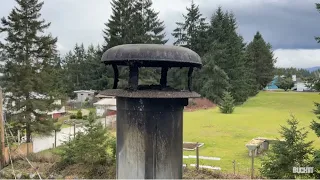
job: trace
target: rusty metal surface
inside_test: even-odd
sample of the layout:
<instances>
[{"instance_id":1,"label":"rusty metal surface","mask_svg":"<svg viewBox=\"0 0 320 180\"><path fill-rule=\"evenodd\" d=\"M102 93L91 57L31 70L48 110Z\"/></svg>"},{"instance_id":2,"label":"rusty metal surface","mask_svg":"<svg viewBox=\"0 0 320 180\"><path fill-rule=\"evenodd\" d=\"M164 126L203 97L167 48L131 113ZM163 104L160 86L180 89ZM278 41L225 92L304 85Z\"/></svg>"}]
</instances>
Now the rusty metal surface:
<instances>
[{"instance_id":1,"label":"rusty metal surface","mask_svg":"<svg viewBox=\"0 0 320 180\"><path fill-rule=\"evenodd\" d=\"M183 127L183 108L187 105L188 101L187 99L143 99L121 98L117 98L117 179L182 179L183 135L182 131Z\"/></svg>"},{"instance_id":2,"label":"rusty metal surface","mask_svg":"<svg viewBox=\"0 0 320 180\"><path fill-rule=\"evenodd\" d=\"M121 45L111 48L104 53L101 60L103 62L106 64L128 65L132 62L138 63L138 66L149 67L165 67L163 66L172 67L202 67L201 59L199 55L193 51L189 49L181 47L168 45L150 44L124 44L126 45Z\"/></svg>"},{"instance_id":3,"label":"rusty metal surface","mask_svg":"<svg viewBox=\"0 0 320 180\"><path fill-rule=\"evenodd\" d=\"M186 91L178 90L174 91L166 90L141 90L133 91L121 89L109 89L107 90L102 91L98 94L103 95L105 95L119 97L139 98L169 98L173 99L186 98L197 98L201 97L201 95L195 92Z\"/></svg>"}]
</instances>

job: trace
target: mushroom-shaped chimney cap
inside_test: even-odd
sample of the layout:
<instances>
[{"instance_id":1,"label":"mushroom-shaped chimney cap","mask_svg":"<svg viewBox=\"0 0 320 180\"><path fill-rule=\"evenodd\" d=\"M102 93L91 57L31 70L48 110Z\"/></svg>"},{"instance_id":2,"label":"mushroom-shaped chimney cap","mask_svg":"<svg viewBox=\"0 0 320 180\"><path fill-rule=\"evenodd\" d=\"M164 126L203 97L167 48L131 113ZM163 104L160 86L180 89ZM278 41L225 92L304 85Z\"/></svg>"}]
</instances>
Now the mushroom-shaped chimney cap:
<instances>
[{"instance_id":1,"label":"mushroom-shaped chimney cap","mask_svg":"<svg viewBox=\"0 0 320 180\"><path fill-rule=\"evenodd\" d=\"M124 65L128 65L132 62L138 63L138 66L147 67L161 67L165 66L170 67L196 67L200 68L202 66L201 59L199 55L193 51L189 49L181 47L169 45L149 44L128 44L124 45L121 45L111 48L104 53L102 57L102 61L106 64Z\"/></svg>"}]
</instances>

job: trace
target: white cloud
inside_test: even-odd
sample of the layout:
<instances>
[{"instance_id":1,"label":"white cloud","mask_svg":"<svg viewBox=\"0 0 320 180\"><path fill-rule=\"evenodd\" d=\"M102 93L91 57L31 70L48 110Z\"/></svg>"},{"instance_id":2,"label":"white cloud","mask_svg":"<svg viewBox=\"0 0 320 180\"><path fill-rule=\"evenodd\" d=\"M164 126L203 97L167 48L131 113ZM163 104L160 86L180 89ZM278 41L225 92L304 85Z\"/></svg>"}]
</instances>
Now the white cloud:
<instances>
[{"instance_id":1,"label":"white cloud","mask_svg":"<svg viewBox=\"0 0 320 180\"><path fill-rule=\"evenodd\" d=\"M63 52L67 51L67 50L61 43L57 42L56 44L57 48L58 51Z\"/></svg>"},{"instance_id":2,"label":"white cloud","mask_svg":"<svg viewBox=\"0 0 320 180\"><path fill-rule=\"evenodd\" d=\"M304 68L308 68L316 66L320 66L320 49L278 49L274 51L274 56L277 58L276 67L289 67Z\"/></svg>"},{"instance_id":3,"label":"white cloud","mask_svg":"<svg viewBox=\"0 0 320 180\"><path fill-rule=\"evenodd\" d=\"M239 32L244 38L246 42L251 41L255 33L259 30L266 41L271 43L276 50L274 51L275 55L279 59L275 66L282 67L298 67L303 68L316 66L320 66L320 49L311 50L307 50L308 48L312 49L320 47L313 38L318 34L320 16L314 7L315 0L250 0L243 0L239 1L233 0L194 0L194 2L200 6L201 13L205 16L209 18L220 4L224 10L232 10L235 14L238 22ZM57 47L62 55L73 48L76 43L82 43L86 46L93 44L95 45L104 43L102 31L112 12L110 4L111 0L94 0L94 2L89 0L40 0L45 2L41 12L45 20L52 23L49 31L54 37L58 37ZM159 19L163 20L165 24L167 37L169 40L168 44L172 44L174 40L171 33L175 27L175 22L183 20L182 14L186 12L186 6L190 6L191 0L153 0L153 8L159 12ZM7 16L16 4L14 0L1 0L0 13L0 17ZM3 40L4 36L0 34L0 40Z\"/></svg>"}]
</instances>

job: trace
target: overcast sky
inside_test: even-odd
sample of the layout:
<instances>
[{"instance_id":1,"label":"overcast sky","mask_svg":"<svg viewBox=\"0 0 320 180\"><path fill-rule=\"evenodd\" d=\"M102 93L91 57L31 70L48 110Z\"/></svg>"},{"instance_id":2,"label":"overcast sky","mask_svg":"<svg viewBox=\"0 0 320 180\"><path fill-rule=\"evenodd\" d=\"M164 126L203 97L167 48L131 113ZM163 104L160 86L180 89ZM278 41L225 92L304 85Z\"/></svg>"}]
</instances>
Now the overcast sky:
<instances>
[{"instance_id":1,"label":"overcast sky","mask_svg":"<svg viewBox=\"0 0 320 180\"><path fill-rule=\"evenodd\" d=\"M320 45L314 40L314 36L320 35L320 14L315 8L316 0L193 0L198 4L203 15L209 18L219 5L225 10L233 11L237 19L238 25L238 31L244 38L246 42L251 41L256 31L260 31L265 39L272 44L277 61L277 67L294 67L305 68L315 66L320 66ZM43 18L52 23L49 30L53 35L58 37L58 47L62 54L73 48L76 43L82 43L86 46L90 44L103 44L102 30L105 28L104 23L108 21L111 11L110 0L45 0L42 12ZM174 40L171 33L175 26L175 22L182 20L182 13L186 12L185 8L190 5L191 0L153 0L155 10L160 11L159 18L165 22L167 37L169 40L168 44L172 44ZM0 13L0 17L7 16L11 10L16 4L14 0L1 0Z\"/></svg>"}]
</instances>

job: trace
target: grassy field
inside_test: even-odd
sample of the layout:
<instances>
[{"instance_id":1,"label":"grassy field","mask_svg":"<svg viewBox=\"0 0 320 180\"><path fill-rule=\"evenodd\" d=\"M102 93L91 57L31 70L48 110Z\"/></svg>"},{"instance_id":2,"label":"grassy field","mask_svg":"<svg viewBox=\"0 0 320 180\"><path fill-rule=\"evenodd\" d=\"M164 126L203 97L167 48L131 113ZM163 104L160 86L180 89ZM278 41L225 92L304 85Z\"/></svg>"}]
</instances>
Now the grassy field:
<instances>
[{"instance_id":1,"label":"grassy field","mask_svg":"<svg viewBox=\"0 0 320 180\"><path fill-rule=\"evenodd\" d=\"M320 148L320 140L316 138L314 132L309 129L310 122L316 118L312 111L314 101L320 102L320 95L316 93L278 92L262 92L256 96L250 99L244 104L236 108L234 113L230 115L221 114L217 108L208 110L202 110L194 112L184 112L184 141L191 142L202 142L206 144L200 148L200 155L207 156L220 157L221 161L216 161L200 160L201 164L221 167L222 171L233 172L233 166L232 161L236 159L236 173L249 174L251 159L248 155L248 151L245 144L253 138L259 137L276 138L280 138L279 133L280 125L286 125L286 121L292 113L300 122L300 127L306 127L309 132L308 140L314 140L314 146ZM260 166L260 157L254 159L256 172ZM190 152L184 151L184 155L195 155L195 151ZM184 160L185 163L191 163L195 164L195 160Z\"/></svg>"}]
</instances>

